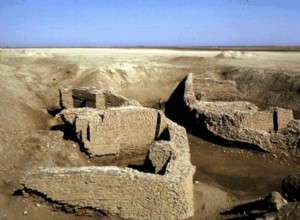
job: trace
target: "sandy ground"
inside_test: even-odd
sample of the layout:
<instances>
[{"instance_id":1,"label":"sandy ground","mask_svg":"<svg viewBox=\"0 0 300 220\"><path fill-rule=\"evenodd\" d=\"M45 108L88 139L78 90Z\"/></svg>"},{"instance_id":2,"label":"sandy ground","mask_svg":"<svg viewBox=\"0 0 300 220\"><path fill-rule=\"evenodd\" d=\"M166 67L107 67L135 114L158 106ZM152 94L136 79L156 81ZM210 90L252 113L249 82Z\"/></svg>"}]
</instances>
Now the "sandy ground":
<instances>
[{"instance_id":1,"label":"sandy ground","mask_svg":"<svg viewBox=\"0 0 300 220\"><path fill-rule=\"evenodd\" d=\"M58 122L47 112L59 108L58 87L65 85L94 86L101 88L110 89L127 97L136 99L146 106L154 106L160 98L167 100L180 81L190 72L208 77L236 80L243 98L259 102L294 109L296 118L300 109L300 52L266 52L198 51L162 49L0 49L0 98L1 102L0 113L0 219L95 219L88 217L80 217L55 211L48 205L42 202L35 202L28 198L11 195L14 191L20 188L19 182L29 171L38 167L97 165L99 161L91 159L80 152L76 143L63 139L63 132L50 129ZM238 204L262 197L272 190L280 190L281 180L290 173L300 172L300 160L288 158L284 155L277 157L267 154L214 145L189 134L193 164L198 168L194 177L196 182L194 187L195 215L192 219L209 219L228 218L219 214ZM96 219L110 219L105 216Z\"/></svg>"}]
</instances>

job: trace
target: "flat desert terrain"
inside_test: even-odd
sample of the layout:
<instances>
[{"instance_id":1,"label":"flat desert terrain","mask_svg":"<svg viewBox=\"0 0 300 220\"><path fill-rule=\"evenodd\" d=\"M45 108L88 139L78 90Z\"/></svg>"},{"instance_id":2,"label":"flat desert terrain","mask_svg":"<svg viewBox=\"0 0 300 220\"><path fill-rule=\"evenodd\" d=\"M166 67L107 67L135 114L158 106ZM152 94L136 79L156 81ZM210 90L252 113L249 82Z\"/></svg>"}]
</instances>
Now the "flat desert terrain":
<instances>
[{"instance_id":1,"label":"flat desert terrain","mask_svg":"<svg viewBox=\"0 0 300 220\"><path fill-rule=\"evenodd\" d=\"M52 206L42 201L36 201L31 198L13 195L15 191L21 188L20 182L28 172L39 167L55 167L102 165L103 161L94 158L90 158L81 151L75 142L63 138L63 131L52 129L57 122L53 115L59 107L59 87L68 85L85 86L94 86L101 89L108 89L129 98L135 99L145 106L155 107L160 99L167 101L180 82L191 72L201 76L235 81L242 99L264 106L273 105L294 110L294 118L300 119L300 52L284 51L241 51L161 49L126 48L122 49L98 48L68 48L38 49L21 48L19 49L0 49L0 173L0 219L112 219L104 216L96 217L76 216L72 214L54 210ZM273 191L281 191L281 183L286 176L300 172L300 158L291 158L285 155L278 155L237 148L233 146L221 146L188 134L192 162L196 167L194 190L195 212L193 219L227 219L231 217L221 214L237 205L261 198Z\"/></svg>"}]
</instances>

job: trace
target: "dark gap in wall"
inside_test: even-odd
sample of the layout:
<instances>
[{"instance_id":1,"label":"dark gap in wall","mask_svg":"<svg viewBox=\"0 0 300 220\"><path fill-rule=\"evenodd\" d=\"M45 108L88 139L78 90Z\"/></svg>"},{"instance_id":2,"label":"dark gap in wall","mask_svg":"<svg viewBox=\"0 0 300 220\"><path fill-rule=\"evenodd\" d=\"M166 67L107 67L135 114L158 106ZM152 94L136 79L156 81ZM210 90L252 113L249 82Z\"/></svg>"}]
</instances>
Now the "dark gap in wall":
<instances>
[{"instance_id":1,"label":"dark gap in wall","mask_svg":"<svg viewBox=\"0 0 300 220\"><path fill-rule=\"evenodd\" d=\"M169 128L165 128L162 133L161 133L157 139L158 140L170 141L170 135Z\"/></svg>"},{"instance_id":2,"label":"dark gap in wall","mask_svg":"<svg viewBox=\"0 0 300 220\"><path fill-rule=\"evenodd\" d=\"M161 116L159 112L157 112L156 128L155 133L154 140L157 140L159 135L161 122Z\"/></svg>"},{"instance_id":3,"label":"dark gap in wall","mask_svg":"<svg viewBox=\"0 0 300 220\"><path fill-rule=\"evenodd\" d=\"M162 168L158 173L160 175L164 175L166 172L167 167L171 159L171 156L170 156Z\"/></svg>"},{"instance_id":4,"label":"dark gap in wall","mask_svg":"<svg viewBox=\"0 0 300 220\"><path fill-rule=\"evenodd\" d=\"M299 120L300 120L300 111L297 111L293 110L293 115L294 119Z\"/></svg>"},{"instance_id":5,"label":"dark gap in wall","mask_svg":"<svg viewBox=\"0 0 300 220\"><path fill-rule=\"evenodd\" d=\"M277 110L274 110L273 115L273 127L274 131L278 131L279 124L278 123L278 114Z\"/></svg>"},{"instance_id":6,"label":"dark gap in wall","mask_svg":"<svg viewBox=\"0 0 300 220\"><path fill-rule=\"evenodd\" d=\"M75 108L79 108L86 107L86 100L84 99L80 99L76 97L73 96L73 105Z\"/></svg>"},{"instance_id":7,"label":"dark gap in wall","mask_svg":"<svg viewBox=\"0 0 300 220\"><path fill-rule=\"evenodd\" d=\"M63 108L59 108L55 109L47 109L48 114L49 114L54 117L63 110L61 109Z\"/></svg>"},{"instance_id":8,"label":"dark gap in wall","mask_svg":"<svg viewBox=\"0 0 300 220\"><path fill-rule=\"evenodd\" d=\"M149 151L146 158L146 159L143 165L135 165L131 164L127 166L130 168L135 169L142 172L147 173L155 173L155 168L153 166L151 161L149 157Z\"/></svg>"},{"instance_id":9,"label":"dark gap in wall","mask_svg":"<svg viewBox=\"0 0 300 220\"><path fill-rule=\"evenodd\" d=\"M87 130L87 140L90 141L90 125L88 125Z\"/></svg>"}]
</instances>

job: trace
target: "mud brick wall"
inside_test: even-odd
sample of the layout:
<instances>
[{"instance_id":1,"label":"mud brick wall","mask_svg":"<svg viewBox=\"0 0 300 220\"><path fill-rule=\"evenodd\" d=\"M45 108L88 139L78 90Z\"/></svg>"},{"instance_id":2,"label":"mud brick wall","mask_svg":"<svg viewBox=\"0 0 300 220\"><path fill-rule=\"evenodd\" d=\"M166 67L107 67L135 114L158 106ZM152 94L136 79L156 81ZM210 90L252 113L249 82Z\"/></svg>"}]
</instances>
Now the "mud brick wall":
<instances>
[{"instance_id":1,"label":"mud brick wall","mask_svg":"<svg viewBox=\"0 0 300 220\"><path fill-rule=\"evenodd\" d=\"M232 101L237 100L238 94L236 83L232 81L225 81L217 80L209 78L202 78L195 76L194 75L193 88L194 92L197 99L203 101Z\"/></svg>"},{"instance_id":2,"label":"mud brick wall","mask_svg":"<svg viewBox=\"0 0 300 220\"><path fill-rule=\"evenodd\" d=\"M186 219L194 215L193 192L193 175L195 171L195 167L191 164L187 137L185 129L166 119L167 127L170 133L170 141L159 141L160 145L152 152L154 160L159 160L159 149L165 149L164 144L167 144L169 159L167 162L166 172L162 175L145 173L130 168L104 167L56 168L48 168L33 172L27 176L23 182L24 190L30 193L42 195L54 202L76 211L80 209L88 208L112 216L116 216L127 219ZM157 161L152 162L157 165L162 164Z\"/></svg>"},{"instance_id":3,"label":"mud brick wall","mask_svg":"<svg viewBox=\"0 0 300 220\"><path fill-rule=\"evenodd\" d=\"M129 106L131 107L126 107L112 108L104 111L100 111L95 109L88 109L85 111L81 109L68 109L63 112L63 116L67 123L75 126L75 130L79 139L80 139L91 156L112 154L117 155L129 155L138 153L145 153L149 150L149 146L157 139L166 127L166 119L162 112L154 109Z\"/></svg>"}]
</instances>

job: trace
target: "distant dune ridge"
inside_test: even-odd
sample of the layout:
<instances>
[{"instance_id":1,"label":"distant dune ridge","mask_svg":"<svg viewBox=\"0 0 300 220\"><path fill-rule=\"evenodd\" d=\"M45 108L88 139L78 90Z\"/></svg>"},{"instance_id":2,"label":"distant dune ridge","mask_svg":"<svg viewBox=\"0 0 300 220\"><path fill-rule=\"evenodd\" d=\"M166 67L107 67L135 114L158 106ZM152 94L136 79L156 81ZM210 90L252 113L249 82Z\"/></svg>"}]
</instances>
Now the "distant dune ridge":
<instances>
[{"instance_id":1,"label":"distant dune ridge","mask_svg":"<svg viewBox=\"0 0 300 220\"><path fill-rule=\"evenodd\" d=\"M235 51L227 50L229 51L224 51L222 52L216 56L214 57L217 58L240 58L249 57L258 56L255 53L246 51Z\"/></svg>"}]
</instances>

